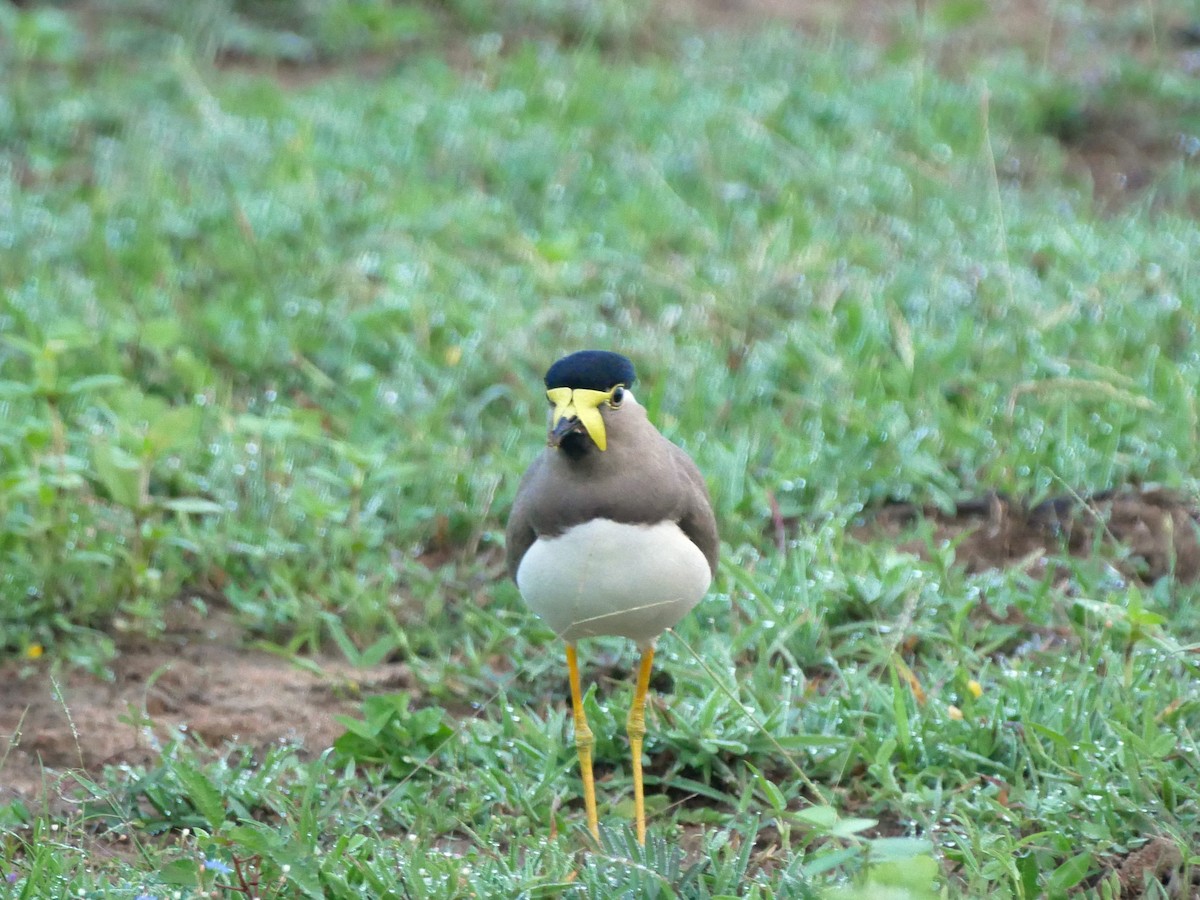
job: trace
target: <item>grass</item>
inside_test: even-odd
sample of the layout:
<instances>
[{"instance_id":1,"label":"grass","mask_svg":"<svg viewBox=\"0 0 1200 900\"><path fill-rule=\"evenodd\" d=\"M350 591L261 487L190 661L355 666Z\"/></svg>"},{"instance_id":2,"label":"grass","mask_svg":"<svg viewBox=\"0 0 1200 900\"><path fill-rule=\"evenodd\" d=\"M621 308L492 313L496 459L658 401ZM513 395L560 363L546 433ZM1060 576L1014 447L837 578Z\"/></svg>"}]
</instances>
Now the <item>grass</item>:
<instances>
[{"instance_id":1,"label":"grass","mask_svg":"<svg viewBox=\"0 0 1200 900\"><path fill-rule=\"evenodd\" d=\"M925 560L846 535L866 507L890 498L944 505L991 488L1031 497L1154 481L1191 493L1198 467L1196 141L1200 120L1185 74L1166 59L1116 53L1093 82L1055 77L1039 58L994 44L964 71L939 69L963 23L931 21L896 56L842 37L817 43L777 29L714 37L659 29L644 4L526 2L521 15L466 1L436 8L379 3L221 6L206 17L147 2L0 9L0 386L0 650L42 666L111 668L125 633L157 633L173 600L232 607L245 635L297 654L337 649L353 661L409 660L420 684L413 697L369 700L348 738L321 754L203 747L182 735L153 765L81 773L80 802L66 811L0 798L0 897L225 895L238 887L262 896L1012 896L1168 896L1160 880L1120 887L1120 862L1155 840L1178 848L1180 871L1200 866L1196 586L1170 578L1141 586L1099 560L968 575L942 545ZM541 443L540 371L562 352L588 345L624 348L641 368L640 400L708 474L724 539L722 570L710 597L660 645L666 697L650 721L651 840L644 851L629 839L623 720L633 648L602 641L587 651L606 835L600 852L585 853L559 645L527 612L499 566L503 523L520 473ZM1073 168L1065 137L1106 111L1160 124L1166 145L1149 192L1117 210ZM1152 3L1104 23L1134 46L1175 9ZM771 536L772 502L798 526L780 549Z\"/></svg>"}]
</instances>

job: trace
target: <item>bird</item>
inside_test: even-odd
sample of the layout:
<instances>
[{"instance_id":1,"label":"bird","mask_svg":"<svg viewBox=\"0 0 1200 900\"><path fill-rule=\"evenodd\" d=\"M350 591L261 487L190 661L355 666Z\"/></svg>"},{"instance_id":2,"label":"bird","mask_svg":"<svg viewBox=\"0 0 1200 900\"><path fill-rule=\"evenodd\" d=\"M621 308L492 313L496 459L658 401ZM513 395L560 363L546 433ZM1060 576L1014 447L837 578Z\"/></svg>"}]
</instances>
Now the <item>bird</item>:
<instances>
[{"instance_id":1,"label":"bird","mask_svg":"<svg viewBox=\"0 0 1200 900\"><path fill-rule=\"evenodd\" d=\"M594 740L583 706L577 650L579 640L601 636L620 636L634 641L641 654L634 695L625 725L631 752L637 841L644 845L646 832L642 757L645 727L645 707L657 639L682 619L707 593L718 566L719 536L711 499L703 476L689 454L658 432L634 396L635 368L627 356L607 350L580 350L555 361L544 377L549 410L547 445L528 467L517 489L506 528L506 566L526 604L565 642L574 729L588 828L596 842L600 839L592 763Z\"/></svg>"}]
</instances>

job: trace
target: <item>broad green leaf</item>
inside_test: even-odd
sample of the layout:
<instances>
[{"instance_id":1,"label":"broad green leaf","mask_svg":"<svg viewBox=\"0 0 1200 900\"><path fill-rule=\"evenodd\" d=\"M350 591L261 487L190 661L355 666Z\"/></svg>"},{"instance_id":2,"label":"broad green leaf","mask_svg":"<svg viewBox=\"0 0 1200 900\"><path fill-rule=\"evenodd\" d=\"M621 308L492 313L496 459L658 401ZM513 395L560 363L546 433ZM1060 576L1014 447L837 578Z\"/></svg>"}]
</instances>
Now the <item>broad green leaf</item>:
<instances>
[{"instance_id":1,"label":"broad green leaf","mask_svg":"<svg viewBox=\"0 0 1200 900\"><path fill-rule=\"evenodd\" d=\"M11 380L0 380L0 399L7 399L32 396L34 392L33 387L25 383Z\"/></svg>"},{"instance_id":2,"label":"broad green leaf","mask_svg":"<svg viewBox=\"0 0 1200 900\"><path fill-rule=\"evenodd\" d=\"M829 832L832 836L846 838L852 837L878 824L878 820L861 817L840 818L829 828Z\"/></svg>"},{"instance_id":3,"label":"broad green leaf","mask_svg":"<svg viewBox=\"0 0 1200 900\"><path fill-rule=\"evenodd\" d=\"M1046 895L1051 898L1056 898L1066 896L1068 891L1080 883L1087 875L1091 869L1094 861L1093 856L1090 852L1084 852L1070 858L1061 864L1052 872L1047 880L1045 888Z\"/></svg>"},{"instance_id":4,"label":"broad green leaf","mask_svg":"<svg viewBox=\"0 0 1200 900\"><path fill-rule=\"evenodd\" d=\"M906 888L916 893L917 896L927 896L932 892L934 884L939 874L938 862L928 855L922 855L905 859L871 864L869 872L869 880L875 884Z\"/></svg>"},{"instance_id":5,"label":"broad green leaf","mask_svg":"<svg viewBox=\"0 0 1200 900\"><path fill-rule=\"evenodd\" d=\"M787 810L787 800L782 790L778 786L768 779L756 768L747 764L748 768L754 773L756 781L763 793L769 806L777 815Z\"/></svg>"},{"instance_id":6,"label":"broad green leaf","mask_svg":"<svg viewBox=\"0 0 1200 900\"><path fill-rule=\"evenodd\" d=\"M94 449L93 458L99 480L114 501L124 507L135 510L141 508L141 474L139 462L115 444L97 444Z\"/></svg>"},{"instance_id":7,"label":"broad green leaf","mask_svg":"<svg viewBox=\"0 0 1200 900\"><path fill-rule=\"evenodd\" d=\"M175 447L194 442L197 438L202 410L193 406L178 406L170 409L155 417L147 429L144 439L147 453L153 457L160 456Z\"/></svg>"},{"instance_id":8,"label":"broad green leaf","mask_svg":"<svg viewBox=\"0 0 1200 900\"><path fill-rule=\"evenodd\" d=\"M932 852L932 846L929 840L922 838L898 837L875 838L868 842L870 858L873 862L887 862L907 860L928 855Z\"/></svg>"},{"instance_id":9,"label":"broad green leaf","mask_svg":"<svg viewBox=\"0 0 1200 900\"><path fill-rule=\"evenodd\" d=\"M838 814L834 808L827 806L813 806L800 811L795 815L796 819L821 830L827 831L832 828L838 819Z\"/></svg>"},{"instance_id":10,"label":"broad green leaf","mask_svg":"<svg viewBox=\"0 0 1200 900\"><path fill-rule=\"evenodd\" d=\"M227 813L225 802L221 794L202 771L181 763L177 768L176 775L191 801L212 830L214 834L225 821Z\"/></svg>"},{"instance_id":11,"label":"broad green leaf","mask_svg":"<svg viewBox=\"0 0 1200 900\"><path fill-rule=\"evenodd\" d=\"M181 497L162 500L159 506L168 511L186 515L218 515L223 514L227 511L223 505L203 498L195 497Z\"/></svg>"},{"instance_id":12,"label":"broad green leaf","mask_svg":"<svg viewBox=\"0 0 1200 900\"><path fill-rule=\"evenodd\" d=\"M185 858L169 861L158 870L158 877L163 883L180 887L196 886L199 875L197 859Z\"/></svg>"},{"instance_id":13,"label":"broad green leaf","mask_svg":"<svg viewBox=\"0 0 1200 900\"><path fill-rule=\"evenodd\" d=\"M1047 738L1059 746L1067 746L1069 742L1065 735L1040 723L1034 722L1030 722L1025 726L1040 735Z\"/></svg>"},{"instance_id":14,"label":"broad green leaf","mask_svg":"<svg viewBox=\"0 0 1200 900\"><path fill-rule=\"evenodd\" d=\"M124 379L114 374L97 374L80 378L72 382L66 389L66 393L72 395L84 394L121 385L125 383Z\"/></svg>"}]
</instances>

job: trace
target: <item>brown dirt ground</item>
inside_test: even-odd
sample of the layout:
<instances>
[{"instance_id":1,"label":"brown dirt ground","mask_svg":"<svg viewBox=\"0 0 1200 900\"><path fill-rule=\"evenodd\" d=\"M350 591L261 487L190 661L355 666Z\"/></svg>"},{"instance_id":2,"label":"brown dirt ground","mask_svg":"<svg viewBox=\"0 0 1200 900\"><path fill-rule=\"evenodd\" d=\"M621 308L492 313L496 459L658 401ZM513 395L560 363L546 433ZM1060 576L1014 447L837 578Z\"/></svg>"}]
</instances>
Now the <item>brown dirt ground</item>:
<instances>
[{"instance_id":1,"label":"brown dirt ground","mask_svg":"<svg viewBox=\"0 0 1200 900\"><path fill-rule=\"evenodd\" d=\"M1044 570L1052 559L1066 554L1077 557L1099 555L1111 561L1126 577L1150 583L1170 574L1184 582L1200 579L1200 515L1195 505L1176 493L1157 488L1103 492L1089 498L1063 495L1030 507L1017 500L997 494L959 504L952 513L902 503L890 504L874 512L853 532L863 540L891 539L900 550L926 557L930 548L955 543L955 560L970 572L1017 566L1034 571ZM918 526L924 523L929 529L928 539Z\"/></svg>"},{"instance_id":2,"label":"brown dirt ground","mask_svg":"<svg viewBox=\"0 0 1200 900\"><path fill-rule=\"evenodd\" d=\"M343 730L334 717L340 714L358 717L362 693L409 689L413 683L408 667L396 663L361 670L331 659L314 658L303 668L269 652L243 647L243 635L227 612L213 611L202 617L192 606L180 602L168 610L166 634L158 641L132 640L120 645L110 681L79 670L56 677L48 668L17 660L0 666L0 804L17 797L54 808L67 799L74 786L68 775L72 769L95 773L107 765L151 763L167 740L185 733L216 749L230 742L259 749L279 741L298 742L310 752L324 751Z\"/></svg>"}]
</instances>

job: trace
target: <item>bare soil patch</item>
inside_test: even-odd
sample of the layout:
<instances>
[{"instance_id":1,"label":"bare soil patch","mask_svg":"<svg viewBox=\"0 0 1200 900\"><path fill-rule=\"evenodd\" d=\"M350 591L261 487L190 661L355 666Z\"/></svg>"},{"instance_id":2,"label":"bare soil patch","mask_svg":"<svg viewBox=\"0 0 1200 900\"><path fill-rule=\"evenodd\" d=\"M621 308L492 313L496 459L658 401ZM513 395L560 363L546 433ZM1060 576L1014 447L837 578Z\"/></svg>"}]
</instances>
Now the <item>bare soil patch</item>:
<instances>
[{"instance_id":1,"label":"bare soil patch","mask_svg":"<svg viewBox=\"0 0 1200 900\"><path fill-rule=\"evenodd\" d=\"M1108 864L1109 870L1117 870L1123 897L1165 896L1171 898L1200 898L1200 874L1184 864L1179 847L1171 841L1161 836L1152 836L1145 844L1124 856L1111 859Z\"/></svg>"},{"instance_id":2,"label":"bare soil patch","mask_svg":"<svg viewBox=\"0 0 1200 900\"><path fill-rule=\"evenodd\" d=\"M867 516L853 534L863 540L891 540L899 549L925 557L931 547L954 544L957 562L971 572L1015 566L1042 569L1049 559L1063 554L1083 558L1099 555L1111 561L1125 576L1149 583L1167 575L1189 582L1200 578L1200 512L1195 503L1171 491L1156 488L1140 490L1131 488L1100 493L1087 498L1075 494L1055 497L1031 506L1018 499L996 494L958 504L952 512L905 503L890 504ZM928 538L917 527L925 522L930 530Z\"/></svg>"},{"instance_id":3,"label":"bare soil patch","mask_svg":"<svg viewBox=\"0 0 1200 900\"><path fill-rule=\"evenodd\" d=\"M155 642L135 641L123 644L111 666L111 680L77 670L56 679L48 668L22 678L27 663L9 662L0 669L0 804L19 796L28 803L55 803L69 796L74 786L69 774L72 770L99 771L107 764L150 764L167 741L187 733L211 748L233 743L258 749L283 740L317 753L327 748L344 729L334 716L358 714L362 692L398 691L413 686L409 668L399 663L358 670L333 659L314 658L303 668L269 652L242 647L243 636L228 612L220 611L204 616L181 602L169 613L167 634Z\"/></svg>"}]
</instances>

